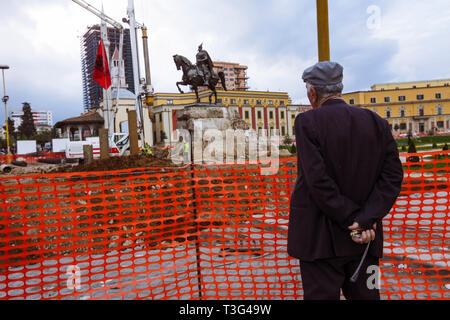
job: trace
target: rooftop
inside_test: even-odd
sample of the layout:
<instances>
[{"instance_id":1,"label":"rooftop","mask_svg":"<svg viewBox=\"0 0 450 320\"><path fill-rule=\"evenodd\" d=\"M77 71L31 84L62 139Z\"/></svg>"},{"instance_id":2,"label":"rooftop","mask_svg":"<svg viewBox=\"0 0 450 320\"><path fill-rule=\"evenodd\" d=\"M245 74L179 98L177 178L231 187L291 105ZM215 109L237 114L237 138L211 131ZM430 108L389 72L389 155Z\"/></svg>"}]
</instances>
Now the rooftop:
<instances>
[{"instance_id":1,"label":"rooftop","mask_svg":"<svg viewBox=\"0 0 450 320\"><path fill-rule=\"evenodd\" d=\"M56 128L60 128L66 125L73 125L90 124L94 123L103 124L104 120L102 116L95 110L97 109L93 109L77 117L69 118L56 123L55 126Z\"/></svg>"}]
</instances>

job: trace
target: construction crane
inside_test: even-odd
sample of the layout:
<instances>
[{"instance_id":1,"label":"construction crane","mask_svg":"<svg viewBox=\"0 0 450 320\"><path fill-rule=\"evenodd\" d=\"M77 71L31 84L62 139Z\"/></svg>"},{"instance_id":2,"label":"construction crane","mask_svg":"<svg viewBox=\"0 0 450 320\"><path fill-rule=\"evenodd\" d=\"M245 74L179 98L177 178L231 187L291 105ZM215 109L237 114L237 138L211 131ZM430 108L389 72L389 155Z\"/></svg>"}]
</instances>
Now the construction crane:
<instances>
[{"instance_id":1,"label":"construction crane","mask_svg":"<svg viewBox=\"0 0 450 320\"><path fill-rule=\"evenodd\" d=\"M147 106L149 106L149 116L151 108L148 101L152 101L151 97L153 92L150 81L150 74L146 28L135 21L134 0L129 0L127 9L128 19L123 19L123 22L127 22L130 26L130 35L132 56L132 60L134 79L133 77L136 98L135 103L135 107L137 115L138 128L140 139L143 146L146 143L153 144L152 130L152 123L149 118L143 114L142 101L145 97ZM108 49L109 42L107 38L107 31L106 26L103 21L109 24L120 31L119 56L121 62L123 55L123 46L124 28L122 24L107 16L104 12L99 10L83 0L71 0L98 17L102 20L102 38L105 44L106 52L109 52ZM136 29L139 28L143 29L144 53L144 58L146 62L146 82L143 87L140 82L140 75L139 60ZM104 105L106 104L105 123L108 127L111 136L114 132L114 122L113 118L114 114L110 109L111 93L108 89L105 93ZM117 83L116 108L118 108L119 98L120 80ZM120 62L118 75L120 75ZM146 135L146 128L149 131Z\"/></svg>"}]
</instances>

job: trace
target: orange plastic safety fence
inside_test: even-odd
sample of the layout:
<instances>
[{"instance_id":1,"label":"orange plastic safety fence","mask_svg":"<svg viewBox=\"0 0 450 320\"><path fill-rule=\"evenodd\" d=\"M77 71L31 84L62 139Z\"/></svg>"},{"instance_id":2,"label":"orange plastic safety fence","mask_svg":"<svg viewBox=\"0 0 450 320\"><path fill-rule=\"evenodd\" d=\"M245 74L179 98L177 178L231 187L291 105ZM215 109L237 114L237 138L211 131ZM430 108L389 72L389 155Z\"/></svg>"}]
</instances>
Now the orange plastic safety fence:
<instances>
[{"instance_id":1,"label":"orange plastic safety fence","mask_svg":"<svg viewBox=\"0 0 450 320\"><path fill-rule=\"evenodd\" d=\"M23 155L13 154L9 156L11 161L15 161L19 159L23 159L25 162L30 163L36 163L41 159L62 159L66 158L66 157L65 153L44 153L46 154L34 155ZM8 155L0 155L0 162L3 163L7 163L8 161Z\"/></svg>"},{"instance_id":2,"label":"orange plastic safety fence","mask_svg":"<svg viewBox=\"0 0 450 320\"><path fill-rule=\"evenodd\" d=\"M416 154L405 154L401 155L404 166L404 178L402 191L391 212L383 221L383 228L385 237L384 256L381 263L382 279L382 292L385 299L450 299L450 208L449 204L450 180L450 153L448 151Z\"/></svg>"},{"instance_id":3,"label":"orange plastic safety fence","mask_svg":"<svg viewBox=\"0 0 450 320\"><path fill-rule=\"evenodd\" d=\"M280 160L278 173L267 175L263 164L218 165L179 169L148 169L105 172L0 178L0 299L301 299L303 294L298 260L289 257L286 250L290 194L297 176L296 159ZM449 299L449 272L450 224L448 206L449 153L439 154L417 155L424 159L405 158L405 180L402 194L383 224L386 241L385 256L381 263L381 291L384 299Z\"/></svg>"}]
</instances>

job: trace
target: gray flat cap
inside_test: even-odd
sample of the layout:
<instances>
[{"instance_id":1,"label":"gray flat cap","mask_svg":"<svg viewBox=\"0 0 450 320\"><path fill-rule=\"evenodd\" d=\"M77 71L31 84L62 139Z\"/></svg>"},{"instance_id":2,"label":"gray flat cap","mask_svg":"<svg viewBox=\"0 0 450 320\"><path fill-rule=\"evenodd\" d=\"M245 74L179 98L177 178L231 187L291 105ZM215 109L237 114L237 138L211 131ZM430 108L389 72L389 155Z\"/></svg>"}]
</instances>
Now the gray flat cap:
<instances>
[{"instance_id":1,"label":"gray flat cap","mask_svg":"<svg viewBox=\"0 0 450 320\"><path fill-rule=\"evenodd\" d=\"M304 81L309 83L314 86L314 85L318 86L337 85L342 83L343 77L343 68L340 64L335 62L326 61L324 62L320 62L313 66L305 70L302 77Z\"/></svg>"}]
</instances>

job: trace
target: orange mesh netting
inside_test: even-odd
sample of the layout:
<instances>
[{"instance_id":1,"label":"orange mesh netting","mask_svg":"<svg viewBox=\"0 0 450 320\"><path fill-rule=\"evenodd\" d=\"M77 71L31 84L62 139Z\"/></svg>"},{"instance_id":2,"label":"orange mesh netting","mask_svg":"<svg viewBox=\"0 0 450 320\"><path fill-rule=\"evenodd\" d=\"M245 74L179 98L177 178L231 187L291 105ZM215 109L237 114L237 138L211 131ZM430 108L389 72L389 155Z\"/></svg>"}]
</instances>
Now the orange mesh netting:
<instances>
[{"instance_id":1,"label":"orange mesh netting","mask_svg":"<svg viewBox=\"0 0 450 320\"><path fill-rule=\"evenodd\" d=\"M287 253L287 235L290 194L297 176L297 159L281 160L277 174L261 175L262 164L217 165L188 167L181 169L140 169L117 171L0 178L0 299L249 299L301 299L303 294L298 260L290 258ZM450 295L450 226L448 197L450 153L403 155L405 177L403 190L391 213L384 219L385 255L381 263L381 290L383 299L448 299Z\"/></svg>"},{"instance_id":2,"label":"orange mesh netting","mask_svg":"<svg viewBox=\"0 0 450 320\"><path fill-rule=\"evenodd\" d=\"M65 153L44 153L46 154L37 155L39 154L31 155L25 155L11 154L9 157L10 157L10 161L13 161L22 160L28 163L36 163L41 159L63 159L66 157ZM8 155L0 155L0 163L4 163L5 164L8 162Z\"/></svg>"}]
</instances>

